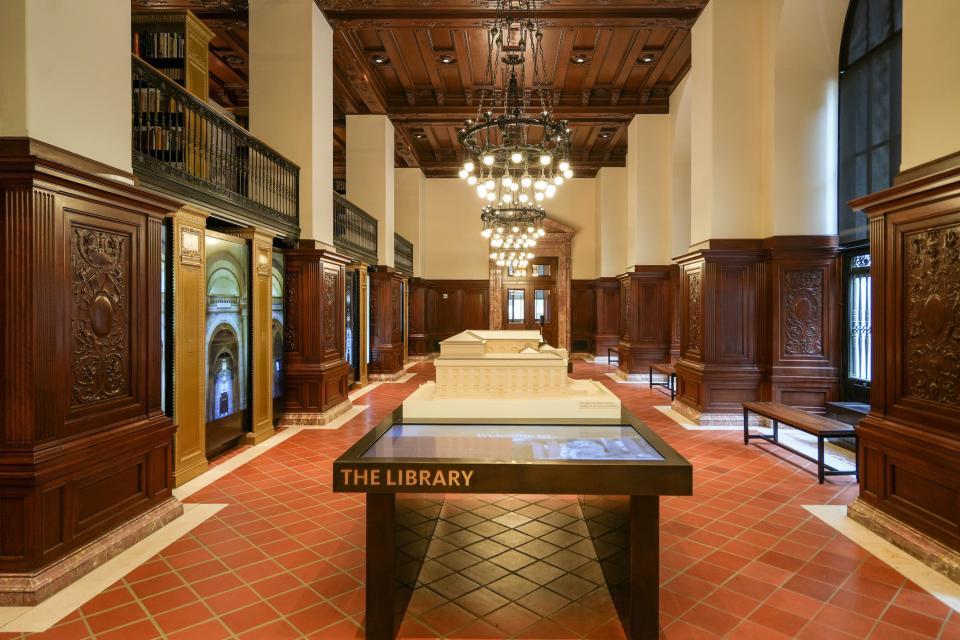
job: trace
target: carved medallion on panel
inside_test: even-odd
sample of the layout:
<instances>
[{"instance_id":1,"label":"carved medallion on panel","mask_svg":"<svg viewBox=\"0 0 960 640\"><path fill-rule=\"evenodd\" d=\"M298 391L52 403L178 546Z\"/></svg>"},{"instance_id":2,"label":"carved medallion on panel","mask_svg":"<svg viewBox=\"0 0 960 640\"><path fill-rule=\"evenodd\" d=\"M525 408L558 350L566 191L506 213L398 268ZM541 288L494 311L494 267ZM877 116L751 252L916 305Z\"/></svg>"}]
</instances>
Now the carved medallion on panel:
<instances>
[{"instance_id":1,"label":"carved medallion on panel","mask_svg":"<svg viewBox=\"0 0 960 640\"><path fill-rule=\"evenodd\" d=\"M392 334L395 340L401 338L401 304L400 289L398 284L393 283L391 287L391 305L393 317L392 328L393 329Z\"/></svg>"},{"instance_id":2,"label":"carved medallion on panel","mask_svg":"<svg viewBox=\"0 0 960 640\"><path fill-rule=\"evenodd\" d=\"M72 399L75 404L85 404L124 396L129 393L129 333L130 277L129 270L130 240L128 236L97 229L73 227L71 241L72 303Z\"/></svg>"},{"instance_id":3,"label":"carved medallion on panel","mask_svg":"<svg viewBox=\"0 0 960 640\"><path fill-rule=\"evenodd\" d=\"M297 334L298 315L297 308L299 292L299 273L294 271L285 272L284 293L284 350L287 352L296 352L298 349Z\"/></svg>"},{"instance_id":4,"label":"carved medallion on panel","mask_svg":"<svg viewBox=\"0 0 960 640\"><path fill-rule=\"evenodd\" d=\"M328 271L324 273L324 306L323 310L324 318L324 349L327 351L337 351L338 347L336 329L339 316L337 304L338 273Z\"/></svg>"},{"instance_id":5,"label":"carved medallion on panel","mask_svg":"<svg viewBox=\"0 0 960 640\"><path fill-rule=\"evenodd\" d=\"M784 353L791 355L823 355L822 305L823 301L823 274L821 270L787 270L784 274L782 296L782 305L784 317Z\"/></svg>"},{"instance_id":6,"label":"carved medallion on panel","mask_svg":"<svg viewBox=\"0 0 960 640\"><path fill-rule=\"evenodd\" d=\"M688 273L688 307L687 338L687 352L701 354L703 350L702 333L701 329L702 325L703 311L702 277L700 272Z\"/></svg>"},{"instance_id":7,"label":"carved medallion on panel","mask_svg":"<svg viewBox=\"0 0 960 640\"><path fill-rule=\"evenodd\" d=\"M960 405L960 225L926 230L906 238L904 269L905 311L904 378L908 395L950 405Z\"/></svg>"}]
</instances>

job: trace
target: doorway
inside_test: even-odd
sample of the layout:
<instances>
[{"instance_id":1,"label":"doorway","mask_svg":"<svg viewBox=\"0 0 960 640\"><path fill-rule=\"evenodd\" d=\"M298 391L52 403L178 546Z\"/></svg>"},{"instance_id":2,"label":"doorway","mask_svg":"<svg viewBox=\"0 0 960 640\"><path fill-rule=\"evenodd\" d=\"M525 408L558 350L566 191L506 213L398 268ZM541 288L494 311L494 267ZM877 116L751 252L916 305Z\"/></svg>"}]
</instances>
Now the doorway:
<instances>
[{"instance_id":1,"label":"doorway","mask_svg":"<svg viewBox=\"0 0 960 640\"><path fill-rule=\"evenodd\" d=\"M556 347L558 343L557 293L556 288L558 264L558 257L543 257L534 259L524 272L510 268L505 269L503 280L503 293L502 328L509 330L541 330L545 342Z\"/></svg>"}]
</instances>

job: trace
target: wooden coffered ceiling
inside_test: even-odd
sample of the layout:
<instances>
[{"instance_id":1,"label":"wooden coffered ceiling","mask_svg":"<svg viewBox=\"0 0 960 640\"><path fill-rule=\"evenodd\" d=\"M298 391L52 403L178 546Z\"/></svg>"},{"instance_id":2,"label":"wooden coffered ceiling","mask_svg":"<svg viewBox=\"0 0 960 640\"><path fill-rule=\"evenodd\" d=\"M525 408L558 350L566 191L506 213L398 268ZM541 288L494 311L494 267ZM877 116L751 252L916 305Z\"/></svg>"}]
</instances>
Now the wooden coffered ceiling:
<instances>
[{"instance_id":1,"label":"wooden coffered ceiling","mask_svg":"<svg viewBox=\"0 0 960 640\"><path fill-rule=\"evenodd\" d=\"M456 131L464 119L476 116L478 93L483 87L487 54L485 27L494 14L495 0L316 0L334 29L334 164L337 177L344 177L346 114L388 114L396 127L396 166L421 167L427 176L454 176L459 162ZM538 13L545 23L544 47L549 72L554 73L555 116L569 120L573 131L573 164L578 176L591 176L602 166L622 166L625 161L627 124L636 113L666 113L672 91L690 67L690 29L708 0L539 0ZM248 94L248 0L132 0L133 8L189 8L217 34L210 46L210 94L218 103L242 115L246 111Z\"/></svg>"},{"instance_id":2,"label":"wooden coffered ceiling","mask_svg":"<svg viewBox=\"0 0 960 640\"><path fill-rule=\"evenodd\" d=\"M428 176L454 176L460 163L456 133L465 118L476 117L478 92L484 84L487 55L486 27L494 12L493 0L317 0L334 29L334 95L338 140L344 141L344 114L372 113L389 114L397 129L397 166L420 166ZM582 176L593 175L601 166L622 166L625 161L627 124L636 113L666 113L671 93L690 66L690 29L707 0L544 0L538 3L538 14L545 23L544 46L548 75L554 75L554 114L571 122L574 169ZM343 166L342 149L336 150L335 164Z\"/></svg>"}]
</instances>

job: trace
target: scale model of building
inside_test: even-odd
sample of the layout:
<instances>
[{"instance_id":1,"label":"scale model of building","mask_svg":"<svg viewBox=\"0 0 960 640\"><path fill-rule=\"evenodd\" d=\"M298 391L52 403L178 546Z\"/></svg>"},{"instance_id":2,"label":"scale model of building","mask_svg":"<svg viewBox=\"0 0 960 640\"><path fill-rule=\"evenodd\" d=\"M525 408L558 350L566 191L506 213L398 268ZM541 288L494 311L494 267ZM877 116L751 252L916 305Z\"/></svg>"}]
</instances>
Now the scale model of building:
<instances>
[{"instance_id":1,"label":"scale model of building","mask_svg":"<svg viewBox=\"0 0 960 640\"><path fill-rule=\"evenodd\" d=\"M543 343L537 331L490 331L468 330L440 342L441 354L435 359L436 381L425 383L403 402L404 419L549 419L620 418L620 400L599 381L571 379L567 375L568 353Z\"/></svg>"}]
</instances>

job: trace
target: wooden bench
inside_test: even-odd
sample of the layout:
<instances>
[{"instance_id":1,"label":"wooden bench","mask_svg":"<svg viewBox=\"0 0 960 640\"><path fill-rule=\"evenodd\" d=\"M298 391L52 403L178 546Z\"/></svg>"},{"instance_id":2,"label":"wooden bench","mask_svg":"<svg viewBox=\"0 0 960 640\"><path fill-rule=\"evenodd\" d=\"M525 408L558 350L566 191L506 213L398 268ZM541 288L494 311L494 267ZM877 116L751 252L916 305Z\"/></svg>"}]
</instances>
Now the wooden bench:
<instances>
[{"instance_id":1,"label":"wooden bench","mask_svg":"<svg viewBox=\"0 0 960 640\"><path fill-rule=\"evenodd\" d=\"M619 365L619 353L618 349L614 348L609 348L609 346L607 350L608 352L608 366L612 365L613 361L612 354L616 354L616 361Z\"/></svg>"},{"instance_id":2,"label":"wooden bench","mask_svg":"<svg viewBox=\"0 0 960 640\"><path fill-rule=\"evenodd\" d=\"M743 404L744 428L744 445L748 444L750 439L761 439L775 444L817 464L818 472L818 482L822 484L826 475L854 475L858 478L859 460L857 451L853 471L842 471L826 465L824 461L825 440L832 438L857 438L855 427L829 418L808 413L785 404L773 402L747 402ZM778 428L781 423L817 437L818 453L816 459L779 442ZM749 433L749 416L750 412L771 419L773 426L771 435Z\"/></svg>"},{"instance_id":3,"label":"wooden bench","mask_svg":"<svg viewBox=\"0 0 960 640\"><path fill-rule=\"evenodd\" d=\"M655 386L659 386L669 390L671 401L675 399L676 381L676 373L674 365L667 363L661 364L649 364L649 378L650 390ZM654 372L662 373L667 379L666 383L654 382L653 377Z\"/></svg>"}]
</instances>

